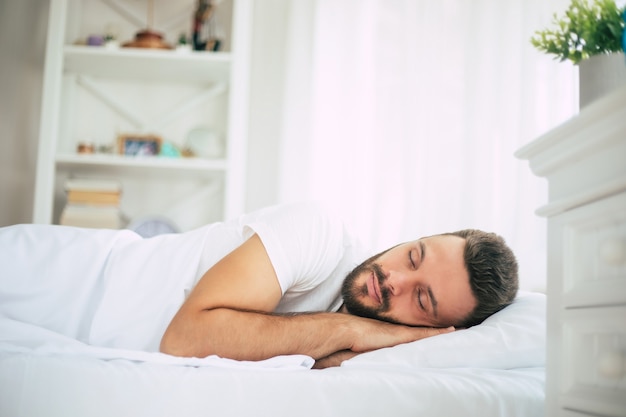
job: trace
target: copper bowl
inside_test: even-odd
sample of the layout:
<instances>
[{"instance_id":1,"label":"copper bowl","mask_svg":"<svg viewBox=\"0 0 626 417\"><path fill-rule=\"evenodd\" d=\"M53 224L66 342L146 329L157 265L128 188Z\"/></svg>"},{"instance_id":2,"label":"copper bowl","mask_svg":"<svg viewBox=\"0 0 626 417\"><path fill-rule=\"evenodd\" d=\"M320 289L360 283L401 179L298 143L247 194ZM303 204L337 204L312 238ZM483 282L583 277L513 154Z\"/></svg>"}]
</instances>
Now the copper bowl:
<instances>
[{"instance_id":1,"label":"copper bowl","mask_svg":"<svg viewBox=\"0 0 626 417\"><path fill-rule=\"evenodd\" d=\"M145 48L154 49L172 49L172 47L163 41L163 37L160 33L147 29L141 31L137 33L134 40L123 44L123 47Z\"/></svg>"}]
</instances>

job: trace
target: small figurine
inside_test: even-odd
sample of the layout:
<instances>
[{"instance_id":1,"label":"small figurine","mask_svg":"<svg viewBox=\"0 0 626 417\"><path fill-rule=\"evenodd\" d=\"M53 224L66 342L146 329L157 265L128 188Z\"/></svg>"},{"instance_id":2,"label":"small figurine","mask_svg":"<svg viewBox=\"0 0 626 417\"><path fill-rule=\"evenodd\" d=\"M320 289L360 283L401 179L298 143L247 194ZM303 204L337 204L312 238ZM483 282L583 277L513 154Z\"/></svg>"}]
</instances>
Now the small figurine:
<instances>
[{"instance_id":1,"label":"small figurine","mask_svg":"<svg viewBox=\"0 0 626 417\"><path fill-rule=\"evenodd\" d=\"M215 9L216 7L213 0L198 0L197 7L194 16L192 35L193 49L197 51L219 51L221 41L215 37Z\"/></svg>"}]
</instances>

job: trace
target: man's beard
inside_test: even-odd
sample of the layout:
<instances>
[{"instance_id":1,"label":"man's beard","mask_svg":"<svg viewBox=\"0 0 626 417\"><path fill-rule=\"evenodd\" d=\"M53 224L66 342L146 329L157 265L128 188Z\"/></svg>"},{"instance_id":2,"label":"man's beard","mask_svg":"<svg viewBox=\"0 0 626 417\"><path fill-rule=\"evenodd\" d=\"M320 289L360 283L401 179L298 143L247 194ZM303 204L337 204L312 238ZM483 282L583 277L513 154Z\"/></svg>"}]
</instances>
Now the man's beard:
<instances>
[{"instance_id":1,"label":"man's beard","mask_svg":"<svg viewBox=\"0 0 626 417\"><path fill-rule=\"evenodd\" d=\"M387 317L383 317L381 314L386 313L390 307L390 292L388 288L383 285L386 279L386 277L382 271L380 265L375 262L382 254L381 253L363 262L347 275L342 285L342 294L344 305L349 313L354 315L381 320L395 322L394 320ZM356 281L363 273L373 273L377 280L380 288L381 305L376 307L367 306L360 302L359 298L368 295L367 283L355 285Z\"/></svg>"}]
</instances>

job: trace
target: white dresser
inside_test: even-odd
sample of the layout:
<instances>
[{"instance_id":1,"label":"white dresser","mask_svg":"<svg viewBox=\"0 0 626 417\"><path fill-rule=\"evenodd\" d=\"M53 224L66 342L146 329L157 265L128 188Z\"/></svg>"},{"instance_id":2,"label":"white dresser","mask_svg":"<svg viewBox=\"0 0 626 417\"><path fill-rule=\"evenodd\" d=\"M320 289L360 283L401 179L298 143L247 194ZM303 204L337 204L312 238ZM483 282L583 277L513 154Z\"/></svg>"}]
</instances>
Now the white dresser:
<instances>
[{"instance_id":1,"label":"white dresser","mask_svg":"<svg viewBox=\"0 0 626 417\"><path fill-rule=\"evenodd\" d=\"M547 286L548 298L546 404L546 417L626 416L626 86L584 108L578 115L519 150L516 154L518 158L527 159L533 172L549 181L549 203L537 210L537 214L548 218L548 255Z\"/></svg>"}]
</instances>

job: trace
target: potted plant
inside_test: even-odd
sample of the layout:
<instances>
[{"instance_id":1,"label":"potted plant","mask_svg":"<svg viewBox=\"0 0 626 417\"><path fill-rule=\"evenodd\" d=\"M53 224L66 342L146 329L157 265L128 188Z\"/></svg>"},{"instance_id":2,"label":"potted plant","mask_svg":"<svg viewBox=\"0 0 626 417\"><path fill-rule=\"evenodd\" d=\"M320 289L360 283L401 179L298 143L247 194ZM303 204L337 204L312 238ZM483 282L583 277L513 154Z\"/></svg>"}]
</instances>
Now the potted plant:
<instances>
[{"instance_id":1,"label":"potted plant","mask_svg":"<svg viewBox=\"0 0 626 417\"><path fill-rule=\"evenodd\" d=\"M553 28L537 31L531 39L532 45L540 51L552 55L560 61L569 61L579 66L580 74L580 106L582 107L622 83L626 82L626 63L623 52L626 40L624 31L626 14L626 7L618 7L614 0L572 0L563 16L553 15Z\"/></svg>"}]
</instances>

